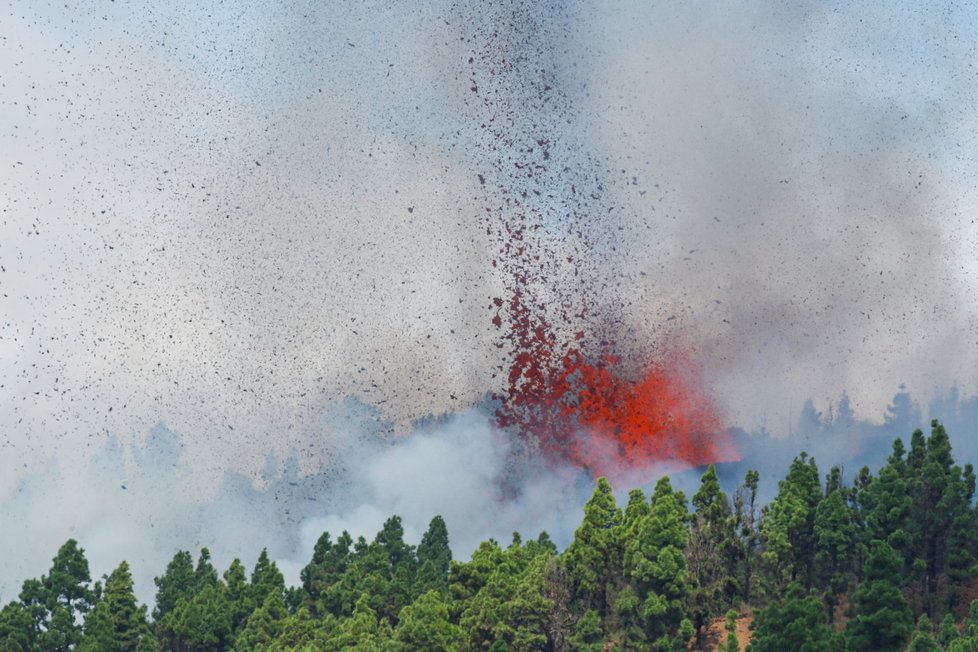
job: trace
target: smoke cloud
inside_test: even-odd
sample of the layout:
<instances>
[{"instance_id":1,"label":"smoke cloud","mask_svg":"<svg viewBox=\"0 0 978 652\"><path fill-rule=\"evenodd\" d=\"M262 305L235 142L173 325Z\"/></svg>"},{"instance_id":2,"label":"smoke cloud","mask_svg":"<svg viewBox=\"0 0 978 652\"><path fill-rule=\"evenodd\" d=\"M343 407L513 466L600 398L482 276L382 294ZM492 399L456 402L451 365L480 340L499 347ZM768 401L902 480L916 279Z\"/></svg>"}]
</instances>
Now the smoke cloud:
<instances>
[{"instance_id":1,"label":"smoke cloud","mask_svg":"<svg viewBox=\"0 0 978 652\"><path fill-rule=\"evenodd\" d=\"M30 536L5 536L0 544L0 599L15 598L24 579L46 573L58 545L70 537L78 539L87 552L95 578L108 573L123 559L130 561L140 599L151 602L156 591L151 578L161 574L176 550L208 547L218 567L226 568L235 556L252 565L263 547L267 547L291 583L299 583L299 571L310 560L314 543L325 530L337 537L342 531L371 540L391 514L402 516L407 541L417 544L434 515L443 515L450 528L451 545L459 558L466 558L488 536L506 544L515 531L534 537L546 530L565 545L578 520L591 485L577 469L514 467L517 443L493 426L485 410L473 410L419 425L410 436L391 438L378 431L379 414L360 403L349 401L332 409L322 424L323 455L332 461L325 470L308 474L300 472L294 455L281 462L269 456L262 478L257 482L230 470L210 495L197 494L185 458L184 438L159 423L140 447L128 448L112 438L88 463L84 472L74 464L66 470L67 460L53 459L40 474L23 479L0 508L0 523L6 533L29 532Z\"/></svg>"},{"instance_id":2,"label":"smoke cloud","mask_svg":"<svg viewBox=\"0 0 978 652\"><path fill-rule=\"evenodd\" d=\"M971 18L955 12L921 11L907 3L842 6L806 3L764 8L750 2L708 8L629 4L594 16L587 103L596 115L593 145L623 168L643 165L657 186L624 212L645 217L629 227L626 283L635 296L630 317L637 327L654 332L672 315L674 328L693 337L733 423L766 423L782 433L791 426L790 412L810 396L825 410L846 391L860 416L880 420L886 402L902 382L924 400L955 385L974 391L976 339L974 193L968 180L975 168L971 154L974 89L967 67L975 55L960 38L970 29Z\"/></svg>"},{"instance_id":3,"label":"smoke cloud","mask_svg":"<svg viewBox=\"0 0 978 652\"><path fill-rule=\"evenodd\" d=\"M143 2L50 6L14 1L0 31L4 91L0 103L0 479L0 597L11 598L24 578L40 575L67 536L79 537L100 574L129 558L143 597L176 549L210 546L218 563L254 559L263 544L294 574L322 528L372 536L385 517L398 512L415 540L436 512L446 516L456 555L465 556L480 538L546 530L566 542L589 484L576 470L533 467L511 436L494 430L483 397L504 387L507 358L487 305L507 292L498 231L485 228L514 195L536 220L535 243L551 267L536 289L540 300L585 297L617 338L649 356L670 343L688 352L751 467L776 461L755 451L813 449L821 463L867 464L928 417L943 418L957 444L971 441L978 348L975 98L973 20L966 9L906 2L764 6L745 1L716 5L576 1L479 3L434 0L416 5L243 2L230 6ZM529 182L520 164L540 155L546 141L548 171Z\"/></svg>"}]
</instances>

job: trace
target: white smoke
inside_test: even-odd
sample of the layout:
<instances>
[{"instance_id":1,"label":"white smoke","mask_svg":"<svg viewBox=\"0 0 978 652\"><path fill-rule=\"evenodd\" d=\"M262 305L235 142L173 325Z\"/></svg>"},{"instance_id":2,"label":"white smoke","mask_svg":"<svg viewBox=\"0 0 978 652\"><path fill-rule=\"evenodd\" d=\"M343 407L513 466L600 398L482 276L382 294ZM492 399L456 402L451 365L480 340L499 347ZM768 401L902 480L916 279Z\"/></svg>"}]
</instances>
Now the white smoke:
<instances>
[{"instance_id":1,"label":"white smoke","mask_svg":"<svg viewBox=\"0 0 978 652\"><path fill-rule=\"evenodd\" d=\"M131 565L139 598L150 603L156 590L151 579L162 573L175 551L208 548L221 571L237 556L247 565L253 564L263 546L278 560L289 582L298 583L300 569L309 561L315 541L326 530L335 538L343 531L371 540L391 515L402 517L407 542L417 544L433 516L441 515L448 525L451 546L457 558L464 559L487 537L507 543L514 531L533 538L546 530L559 544L566 544L579 521L582 507L591 487L577 469L539 466L532 460L517 460L507 435L495 428L486 412L472 409L392 440L377 435L376 416L352 401L333 410L323 425L323 454L332 461L318 473L304 474L288 467L271 471L261 487L243 476L228 475L212 493L200 495L184 461L181 437L158 425L142 448L131 451L130 469L126 470L126 452L115 440L93 460L88 472L63 472L61 462L55 461L42 473L25 480L0 507L0 523L5 533L30 533L0 538L0 600L15 598L23 580L46 573L57 547L69 538L77 538L88 554L94 579L109 572L124 559Z\"/></svg>"},{"instance_id":2,"label":"white smoke","mask_svg":"<svg viewBox=\"0 0 978 652\"><path fill-rule=\"evenodd\" d=\"M847 390L856 416L887 431L886 405L902 382L923 402L952 386L971 397L976 376L976 110L972 19L965 10L907 2L766 6L745 0L717 6L641 2L506 2L346 3L96 3L50 6L14 0L0 44L5 70L0 116L0 393L0 597L13 597L23 579L43 574L59 544L74 536L88 549L97 576L127 558L143 598L176 549L209 546L219 567L235 556L250 564L264 544L295 573L322 528L372 536L385 517L398 512L415 539L435 513L444 513L458 557L481 538L545 529L566 541L585 493L569 470L517 475L517 490L499 497L500 477L510 477L508 448L477 411L407 434L418 417L462 409L503 384L488 305L505 283L491 263L496 247L477 220L491 205L479 176L511 153L489 153L480 120L495 117L525 138L550 137L557 180L596 178L606 191L591 225L602 298L621 307L622 328L641 342L679 336L692 351L731 422L796 437L784 446L796 451L823 430L796 428L805 398L823 412ZM511 70L489 108L470 88L475 46L504 60L517 45L528 67ZM537 201L553 251L564 252L566 188L560 185ZM561 106L541 116L520 112L541 78L559 85ZM347 395L377 409L372 411L322 415ZM491 70L478 69L484 94Z\"/></svg>"}]
</instances>

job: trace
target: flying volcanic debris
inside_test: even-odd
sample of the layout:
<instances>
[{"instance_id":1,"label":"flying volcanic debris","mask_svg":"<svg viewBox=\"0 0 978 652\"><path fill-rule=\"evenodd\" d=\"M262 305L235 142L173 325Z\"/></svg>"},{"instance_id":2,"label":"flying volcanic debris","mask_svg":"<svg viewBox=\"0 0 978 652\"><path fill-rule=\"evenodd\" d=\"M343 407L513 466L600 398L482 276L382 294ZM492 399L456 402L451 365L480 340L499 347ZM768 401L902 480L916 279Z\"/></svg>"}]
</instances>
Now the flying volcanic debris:
<instances>
[{"instance_id":1,"label":"flying volcanic debris","mask_svg":"<svg viewBox=\"0 0 978 652\"><path fill-rule=\"evenodd\" d=\"M491 202L481 217L498 250L492 265L504 275L506 296L491 297L492 323L500 331L497 346L508 353L505 363L497 369L504 377L498 425L513 429L549 460L566 462L612 477L649 468L654 462L682 468L736 458L732 442L724 433L716 407L699 388L691 354L683 349L680 339L656 350L628 336L621 324L622 301L609 274L619 253L610 215L620 208L604 198L607 171L574 140L573 102L564 90L555 48L540 46L544 15L533 8L513 4L494 17L494 28L471 34L469 98L482 127L482 149L490 153L489 168L477 176Z\"/></svg>"},{"instance_id":2,"label":"flying volcanic debris","mask_svg":"<svg viewBox=\"0 0 978 652\"><path fill-rule=\"evenodd\" d=\"M763 8L747 0L703 6L692 3L428 0L416 3L44 3L16 0L3 20L0 148L8 163L0 179L0 517L11 536L0 542L0 597L15 597L23 579L46 570L50 552L70 536L105 554L99 573L129 559L147 590L174 550L208 544L216 559L253 558L260 539L279 558L295 553L294 523L325 516L367 536L392 512L416 529L442 512L463 555L469 543L540 527L565 543L576 525L583 474L607 473L623 488L657 471L737 457L771 479L800 448L853 471L933 415L977 455L978 281L978 152L973 11L921 3L805 3ZM489 513L485 498L516 485Z\"/></svg>"}]
</instances>

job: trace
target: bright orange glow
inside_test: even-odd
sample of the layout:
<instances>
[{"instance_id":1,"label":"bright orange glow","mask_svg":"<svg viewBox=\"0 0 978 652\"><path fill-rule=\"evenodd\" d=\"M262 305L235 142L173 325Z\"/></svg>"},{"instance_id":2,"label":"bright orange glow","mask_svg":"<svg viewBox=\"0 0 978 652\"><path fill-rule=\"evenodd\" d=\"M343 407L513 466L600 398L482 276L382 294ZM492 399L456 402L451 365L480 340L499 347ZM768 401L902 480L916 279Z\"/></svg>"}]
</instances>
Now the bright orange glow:
<instances>
[{"instance_id":1,"label":"bright orange glow","mask_svg":"<svg viewBox=\"0 0 978 652\"><path fill-rule=\"evenodd\" d=\"M511 348L511 363L501 409L496 413L500 424L535 440L542 452L553 460L563 460L612 479L647 469L657 463L666 463L673 470L738 459L733 441L724 431L714 405L705 394L697 389L697 375L682 353L676 351L639 365L629 359L629 367L639 366L639 371L627 372L623 359L610 350L612 345L604 341L601 353L589 355L584 349L585 334L579 331L570 345L560 347L547 321L532 314L517 292L507 304L510 330L504 336ZM494 323L502 324L503 301L497 300Z\"/></svg>"}]
</instances>

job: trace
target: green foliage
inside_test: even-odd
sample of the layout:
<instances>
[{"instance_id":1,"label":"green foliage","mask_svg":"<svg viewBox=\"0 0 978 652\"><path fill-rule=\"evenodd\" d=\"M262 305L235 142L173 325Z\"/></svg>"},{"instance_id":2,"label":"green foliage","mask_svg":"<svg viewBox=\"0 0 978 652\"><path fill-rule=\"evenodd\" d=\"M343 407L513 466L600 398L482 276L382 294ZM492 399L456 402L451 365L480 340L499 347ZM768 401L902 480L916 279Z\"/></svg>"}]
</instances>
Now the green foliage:
<instances>
[{"instance_id":1,"label":"green foliage","mask_svg":"<svg viewBox=\"0 0 978 652\"><path fill-rule=\"evenodd\" d=\"M195 577L193 563L191 555L188 551L178 551L167 566L163 575L154 579L154 583L157 587L156 604L153 614L154 619L158 621L164 616L174 609L180 599L188 600L193 597L195 585Z\"/></svg>"},{"instance_id":2,"label":"green foliage","mask_svg":"<svg viewBox=\"0 0 978 652\"><path fill-rule=\"evenodd\" d=\"M204 652L209 650L226 649L232 638L232 617L226 595L219 586L207 586L190 599L180 598L172 609L157 622L157 631L165 648L181 650L185 652Z\"/></svg>"},{"instance_id":3,"label":"green foliage","mask_svg":"<svg viewBox=\"0 0 978 652\"><path fill-rule=\"evenodd\" d=\"M806 596L800 585L794 584L789 588L787 597L782 602L776 602L758 612L751 626L753 634L751 643L747 648L747 652L783 652L789 650L800 652L838 652L844 645L839 636L829 628L824 607L817 597L810 595Z\"/></svg>"},{"instance_id":4,"label":"green foliage","mask_svg":"<svg viewBox=\"0 0 978 652\"><path fill-rule=\"evenodd\" d=\"M761 555L768 570L767 578L772 596L780 596L789 583L797 582L807 589L814 585L814 570L816 551L815 519L817 507L822 497L818 471L814 460L803 453L792 462L785 480L780 481L778 494L765 511L761 526L761 533L765 548Z\"/></svg>"},{"instance_id":5,"label":"green foliage","mask_svg":"<svg viewBox=\"0 0 978 652\"><path fill-rule=\"evenodd\" d=\"M899 588L899 575L901 561L895 550L886 541L873 541L865 567L865 578L853 596L857 615L847 624L846 633L850 652L897 652L903 649L913 628L913 621L910 609Z\"/></svg>"},{"instance_id":6,"label":"green foliage","mask_svg":"<svg viewBox=\"0 0 978 652\"><path fill-rule=\"evenodd\" d=\"M59 550L47 575L25 581L17 599L0 609L0 652L68 651L223 652L470 650L511 651L686 651L711 620L726 614L726 633L719 652L739 651L736 606L756 610L749 650L884 652L923 651L978 652L978 600L964 623L955 622L953 607L975 587L978 514L973 505L976 480L972 466L955 464L945 430L935 421L928 436L915 431L906 450L899 439L876 477L864 467L849 486L840 467L828 472L823 492L815 462L803 454L793 461L772 502L761 510L758 504L759 475L750 470L730 503L713 466L705 470L688 512L686 497L662 477L648 499L642 489L632 489L622 510L607 480L597 482L571 544L562 555L545 533L526 542L517 532L506 548L491 540L481 543L468 561L453 561L445 519L434 517L417 547L405 542L402 520L392 515L372 542L343 533L334 541L327 532L320 537L296 587L289 586L265 549L250 574L237 559L219 576L205 547L195 562L188 551L177 552L156 581L156 603L150 620L134 596L130 570L125 561L100 584L92 584L84 552L71 540ZM842 624L832 625L844 597L849 605Z\"/></svg>"},{"instance_id":7,"label":"green foliage","mask_svg":"<svg viewBox=\"0 0 978 652\"><path fill-rule=\"evenodd\" d=\"M946 573L958 580L967 573L974 562L974 519L970 505L974 490L974 474L970 467L962 468L953 463L949 439L943 427L937 421L933 421L930 435L925 441L920 431L914 433L908 464L909 469L908 490L912 500L908 531L907 561L912 569L912 577L923 585L922 601L925 612L933 618L940 614L939 589L941 577ZM946 603L953 605L959 596L953 590L946 598Z\"/></svg>"},{"instance_id":8,"label":"green foliage","mask_svg":"<svg viewBox=\"0 0 978 652\"><path fill-rule=\"evenodd\" d=\"M406 650L429 650L433 652L450 652L460 649L463 637L462 630L450 622L448 608L437 591L431 590L420 596L411 604L403 608L400 614L398 626L394 630L394 639Z\"/></svg>"},{"instance_id":9,"label":"green foliage","mask_svg":"<svg viewBox=\"0 0 978 652\"><path fill-rule=\"evenodd\" d=\"M232 630L236 631L240 629L257 606L257 603L247 579L245 568L239 559L234 559L228 569L223 576L223 591L229 614Z\"/></svg>"},{"instance_id":10,"label":"green foliage","mask_svg":"<svg viewBox=\"0 0 978 652\"><path fill-rule=\"evenodd\" d=\"M11 602L0 611L0 652L26 652L32 649L35 632L34 628L35 624L28 609L21 602Z\"/></svg>"},{"instance_id":11,"label":"green foliage","mask_svg":"<svg viewBox=\"0 0 978 652\"><path fill-rule=\"evenodd\" d=\"M978 637L978 600L974 600L970 605L969 617L965 620L963 635L970 637Z\"/></svg>"},{"instance_id":12,"label":"green foliage","mask_svg":"<svg viewBox=\"0 0 978 652\"><path fill-rule=\"evenodd\" d=\"M352 615L348 618L343 619L332 637L328 639L325 650L354 650L366 652L381 652L393 634L388 624L382 624L378 622L377 615L370 607L366 595L362 595L356 602Z\"/></svg>"},{"instance_id":13,"label":"green foliage","mask_svg":"<svg viewBox=\"0 0 978 652\"><path fill-rule=\"evenodd\" d=\"M969 616L965 621L963 630L958 637L950 642L947 647L947 652L978 652L978 599L971 603Z\"/></svg>"},{"instance_id":14,"label":"green foliage","mask_svg":"<svg viewBox=\"0 0 978 652\"><path fill-rule=\"evenodd\" d=\"M623 536L628 536L632 534L637 523L650 512L650 505L644 493L641 489L634 489L629 492L626 508L624 512L623 527Z\"/></svg>"},{"instance_id":15,"label":"green foliage","mask_svg":"<svg viewBox=\"0 0 978 652\"><path fill-rule=\"evenodd\" d=\"M938 645L933 635L931 620L925 615L921 615L907 651L908 652L940 652L941 648Z\"/></svg>"},{"instance_id":16,"label":"green foliage","mask_svg":"<svg viewBox=\"0 0 978 652\"><path fill-rule=\"evenodd\" d=\"M956 639L951 642L946 649L946 652L978 652L978 638L970 637Z\"/></svg>"},{"instance_id":17,"label":"green foliage","mask_svg":"<svg viewBox=\"0 0 978 652\"><path fill-rule=\"evenodd\" d=\"M747 470L744 481L735 494L734 501L734 518L737 537L739 562L736 572L735 582L739 589L739 598L750 604L756 596L755 581L757 551L760 540L760 534L757 527L757 498L759 482L759 473L755 470Z\"/></svg>"},{"instance_id":18,"label":"green foliage","mask_svg":"<svg viewBox=\"0 0 978 652\"><path fill-rule=\"evenodd\" d=\"M102 597L88 614L85 620L85 637L78 650L97 652L128 652L137 648L141 639L151 637L147 619L145 606L138 606L133 590L133 583L128 564L124 560L120 565L107 579Z\"/></svg>"},{"instance_id":19,"label":"green foliage","mask_svg":"<svg viewBox=\"0 0 978 652\"><path fill-rule=\"evenodd\" d=\"M691 618L695 629L699 632L709 619L720 615L732 605L738 592L737 571L741 550L736 531L736 522L727 495L721 491L718 476L712 464L702 476L700 489L693 496L692 503L696 511L692 518L688 541L685 547L685 556L689 589L687 600L687 612Z\"/></svg>"},{"instance_id":20,"label":"green foliage","mask_svg":"<svg viewBox=\"0 0 978 652\"><path fill-rule=\"evenodd\" d=\"M284 578L274 562L270 560L266 549L262 549L251 576L251 594L257 604L264 604L267 598L272 595L283 596L285 588Z\"/></svg>"},{"instance_id":21,"label":"green foliage","mask_svg":"<svg viewBox=\"0 0 978 652\"><path fill-rule=\"evenodd\" d=\"M276 591L269 591L266 596L263 604L250 615L243 629L235 638L234 648L236 652L248 652L265 649L280 636L285 619L288 615L284 602L283 593Z\"/></svg>"},{"instance_id":22,"label":"green foliage","mask_svg":"<svg viewBox=\"0 0 978 652\"><path fill-rule=\"evenodd\" d=\"M441 516L436 516L430 523L417 549L417 561L420 566L416 581L415 592L422 593L433 589L443 592L447 591L449 574L452 554L449 544L447 527L444 520Z\"/></svg>"},{"instance_id":23,"label":"green foliage","mask_svg":"<svg viewBox=\"0 0 978 652\"><path fill-rule=\"evenodd\" d=\"M193 592L197 593L207 586L216 586L218 583L218 573L211 563L209 550L206 547L201 549L196 568L194 569Z\"/></svg>"},{"instance_id":24,"label":"green foliage","mask_svg":"<svg viewBox=\"0 0 978 652\"><path fill-rule=\"evenodd\" d=\"M335 544L331 541L329 533L323 533L315 545L312 560L301 572L302 587L304 591L304 600L312 613L321 615L329 613L337 616L352 609L352 600L341 593L337 588L351 561L352 547L353 542L349 534L344 531Z\"/></svg>"},{"instance_id":25,"label":"green foliage","mask_svg":"<svg viewBox=\"0 0 978 652\"><path fill-rule=\"evenodd\" d=\"M603 634L601 624L601 618L597 611L589 608L578 621L574 629L574 633L570 640L570 649L576 652L601 652L602 648Z\"/></svg>"},{"instance_id":26,"label":"green foliage","mask_svg":"<svg viewBox=\"0 0 978 652\"><path fill-rule=\"evenodd\" d=\"M816 587L825 592L827 609L830 620L834 620L834 609L837 603L836 596L848 590L849 578L856 547L856 537L855 518L850 507L845 499L845 492L841 487L837 487L817 505L814 519Z\"/></svg>"},{"instance_id":27,"label":"green foliage","mask_svg":"<svg viewBox=\"0 0 978 652\"><path fill-rule=\"evenodd\" d=\"M960 634L957 628L953 614L947 613L942 621L939 629L938 640L939 647L945 650L950 646L952 642L960 638Z\"/></svg>"},{"instance_id":28,"label":"green foliage","mask_svg":"<svg viewBox=\"0 0 978 652\"><path fill-rule=\"evenodd\" d=\"M740 643L736 633L737 624L737 620L739 616L738 612L734 610L729 610L725 617L725 623L724 627L727 632L726 640L718 647L717 652L740 652Z\"/></svg>"},{"instance_id":29,"label":"green foliage","mask_svg":"<svg viewBox=\"0 0 978 652\"><path fill-rule=\"evenodd\" d=\"M685 615L684 604L688 588L686 582L686 565L684 550L688 537L686 500L682 494L673 490L668 478L664 477L655 485L650 512L637 523L635 535L625 543L624 572L642 601L639 611L643 619L646 638L651 641L659 641L665 637L674 637Z\"/></svg>"},{"instance_id":30,"label":"green foliage","mask_svg":"<svg viewBox=\"0 0 978 652\"><path fill-rule=\"evenodd\" d=\"M502 563L503 551L495 541L491 540L482 542L467 563L452 562L450 580L450 592L457 616L466 610L481 590L488 582L490 577Z\"/></svg>"},{"instance_id":31,"label":"green foliage","mask_svg":"<svg viewBox=\"0 0 978 652\"><path fill-rule=\"evenodd\" d=\"M470 648L486 648L499 641L504 642L513 651L537 649L546 644L548 637L547 627L553 604L545 595L547 574L553 554L551 547L532 541L524 545L518 536L514 536L514 541L505 551L490 548L484 549L495 561L495 565L475 595L468 601L459 621Z\"/></svg>"},{"instance_id":32,"label":"green foliage","mask_svg":"<svg viewBox=\"0 0 978 652\"><path fill-rule=\"evenodd\" d=\"M594 491L584 508L584 518L565 554L565 560L576 598L584 610L595 609L602 618L609 612L611 594L620 575L621 554L620 527L623 521L623 515L615 500L611 487L605 478L599 478Z\"/></svg>"},{"instance_id":33,"label":"green foliage","mask_svg":"<svg viewBox=\"0 0 978 652\"><path fill-rule=\"evenodd\" d=\"M82 641L81 621L98 599L99 587L92 588L87 559L75 540L70 539L58 550L48 574L39 580L33 579L24 582L20 596L22 612L13 610L8 613L10 620L26 624L25 613L30 620L30 627L13 633L10 640L27 642L28 649L40 651L56 651L72 649Z\"/></svg>"},{"instance_id":34,"label":"green foliage","mask_svg":"<svg viewBox=\"0 0 978 652\"><path fill-rule=\"evenodd\" d=\"M881 469L877 477L872 479L859 497L866 525L864 533L864 541L885 540L899 553L904 554L909 542L907 531L910 515L911 499L907 492L907 483L906 464L903 458L904 450L901 440L897 439L893 446L893 451L886 466Z\"/></svg>"},{"instance_id":35,"label":"green foliage","mask_svg":"<svg viewBox=\"0 0 978 652\"><path fill-rule=\"evenodd\" d=\"M320 650L327 649L327 642L336 633L337 621L332 615L328 615L324 618L317 619L304 607L299 609L296 613L285 616L281 622L279 635L271 646L267 647L272 650Z\"/></svg>"}]
</instances>

